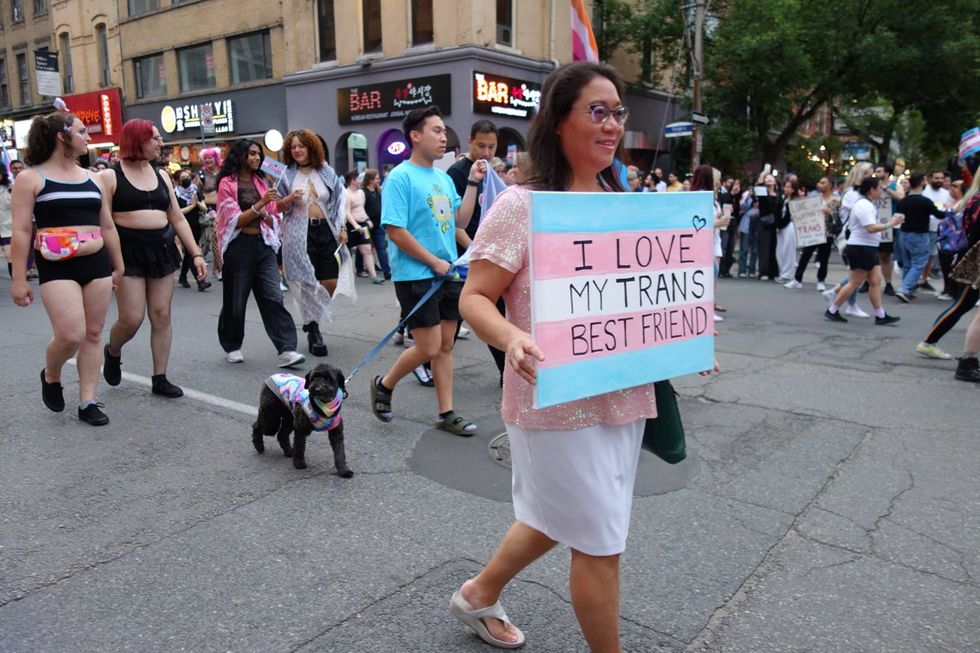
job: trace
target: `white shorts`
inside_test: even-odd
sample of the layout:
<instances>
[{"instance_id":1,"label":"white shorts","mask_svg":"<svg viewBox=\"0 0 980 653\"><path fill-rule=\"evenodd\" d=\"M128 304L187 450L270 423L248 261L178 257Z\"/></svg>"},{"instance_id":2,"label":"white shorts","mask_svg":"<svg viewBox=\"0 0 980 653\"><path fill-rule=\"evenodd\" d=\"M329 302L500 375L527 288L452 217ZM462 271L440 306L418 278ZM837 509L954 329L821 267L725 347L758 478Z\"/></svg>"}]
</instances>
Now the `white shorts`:
<instances>
[{"instance_id":1,"label":"white shorts","mask_svg":"<svg viewBox=\"0 0 980 653\"><path fill-rule=\"evenodd\" d=\"M516 519L541 532L556 541L588 555L601 556L620 554L624 551L629 529L633 492L645 421L641 419L626 425L601 425L566 431L525 430L513 424L506 424L512 459L512 491Z\"/></svg>"}]
</instances>

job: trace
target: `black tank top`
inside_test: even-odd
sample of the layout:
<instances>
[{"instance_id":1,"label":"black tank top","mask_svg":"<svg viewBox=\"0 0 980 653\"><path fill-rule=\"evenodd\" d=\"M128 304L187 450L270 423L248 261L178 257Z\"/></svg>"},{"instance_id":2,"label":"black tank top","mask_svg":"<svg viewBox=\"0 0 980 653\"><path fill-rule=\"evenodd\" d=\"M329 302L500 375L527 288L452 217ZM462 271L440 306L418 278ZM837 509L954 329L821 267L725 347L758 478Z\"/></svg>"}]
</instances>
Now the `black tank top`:
<instances>
[{"instance_id":1,"label":"black tank top","mask_svg":"<svg viewBox=\"0 0 980 653\"><path fill-rule=\"evenodd\" d=\"M35 199L34 216L38 229L67 227L77 225L100 227L100 213L102 205L102 196L101 189L90 176L79 182L63 182L44 177L42 173L43 186Z\"/></svg>"},{"instance_id":2,"label":"black tank top","mask_svg":"<svg viewBox=\"0 0 980 653\"><path fill-rule=\"evenodd\" d=\"M166 211L170 206L170 194L159 174L155 172L157 179L157 187L151 191L138 189L131 184L123 172L121 164L117 163L112 168L116 174L116 190L112 200L112 209L113 213L143 210L157 210Z\"/></svg>"}]
</instances>

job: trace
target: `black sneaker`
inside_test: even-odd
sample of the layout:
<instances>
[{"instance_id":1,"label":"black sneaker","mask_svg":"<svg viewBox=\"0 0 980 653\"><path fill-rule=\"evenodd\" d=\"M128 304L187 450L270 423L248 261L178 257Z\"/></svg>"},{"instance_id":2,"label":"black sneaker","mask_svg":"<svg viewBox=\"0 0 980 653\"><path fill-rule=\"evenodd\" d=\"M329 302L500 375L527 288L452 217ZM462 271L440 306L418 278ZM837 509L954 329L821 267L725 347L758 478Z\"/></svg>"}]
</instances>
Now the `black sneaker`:
<instances>
[{"instance_id":1,"label":"black sneaker","mask_svg":"<svg viewBox=\"0 0 980 653\"><path fill-rule=\"evenodd\" d=\"M63 388L61 382L47 382L45 379L45 371L43 368L40 374L42 389L42 400L45 406L50 410L54 412L62 412L65 407L65 403L63 395Z\"/></svg>"},{"instance_id":2,"label":"black sneaker","mask_svg":"<svg viewBox=\"0 0 980 653\"><path fill-rule=\"evenodd\" d=\"M183 396L183 392L181 388L172 383L167 379L165 374L151 376L152 386L152 393L169 398L178 398Z\"/></svg>"},{"instance_id":3,"label":"black sneaker","mask_svg":"<svg viewBox=\"0 0 980 653\"><path fill-rule=\"evenodd\" d=\"M100 403L92 403L83 409L79 406L78 411L78 415L79 419L93 426L101 426L109 423L109 417L100 410L104 405Z\"/></svg>"},{"instance_id":4,"label":"black sneaker","mask_svg":"<svg viewBox=\"0 0 980 653\"><path fill-rule=\"evenodd\" d=\"M898 322L900 319L899 317L888 315L887 314L883 317L875 317L875 325L890 325Z\"/></svg>"},{"instance_id":5,"label":"black sneaker","mask_svg":"<svg viewBox=\"0 0 980 653\"><path fill-rule=\"evenodd\" d=\"M929 292L935 292L935 288L927 281L925 282L920 284L919 287L920 288Z\"/></svg>"},{"instance_id":6,"label":"black sneaker","mask_svg":"<svg viewBox=\"0 0 980 653\"><path fill-rule=\"evenodd\" d=\"M108 343L104 348L104 355L103 376L106 382L111 386L118 386L121 382L121 356L111 356Z\"/></svg>"},{"instance_id":7,"label":"black sneaker","mask_svg":"<svg viewBox=\"0 0 980 653\"><path fill-rule=\"evenodd\" d=\"M828 308L825 312L825 317L830 320L835 322L846 323L848 320L843 317L838 313L831 313Z\"/></svg>"},{"instance_id":8,"label":"black sneaker","mask_svg":"<svg viewBox=\"0 0 980 653\"><path fill-rule=\"evenodd\" d=\"M955 374L957 380L980 383L980 362L977 357L963 357L958 359L958 365Z\"/></svg>"},{"instance_id":9,"label":"black sneaker","mask_svg":"<svg viewBox=\"0 0 980 653\"><path fill-rule=\"evenodd\" d=\"M198 282L198 290L199 292L203 292L212 286L211 282L205 281L203 282Z\"/></svg>"},{"instance_id":10,"label":"black sneaker","mask_svg":"<svg viewBox=\"0 0 980 653\"><path fill-rule=\"evenodd\" d=\"M187 280L186 278L180 278L179 281L180 286L184 288L190 288L190 284Z\"/></svg>"},{"instance_id":11,"label":"black sneaker","mask_svg":"<svg viewBox=\"0 0 980 653\"><path fill-rule=\"evenodd\" d=\"M901 290L894 293L894 296L901 301L905 303L911 303L912 297Z\"/></svg>"},{"instance_id":12,"label":"black sneaker","mask_svg":"<svg viewBox=\"0 0 980 653\"><path fill-rule=\"evenodd\" d=\"M891 283L887 283L884 289L883 293L886 295L891 296L895 296L896 292L893 287Z\"/></svg>"}]
</instances>

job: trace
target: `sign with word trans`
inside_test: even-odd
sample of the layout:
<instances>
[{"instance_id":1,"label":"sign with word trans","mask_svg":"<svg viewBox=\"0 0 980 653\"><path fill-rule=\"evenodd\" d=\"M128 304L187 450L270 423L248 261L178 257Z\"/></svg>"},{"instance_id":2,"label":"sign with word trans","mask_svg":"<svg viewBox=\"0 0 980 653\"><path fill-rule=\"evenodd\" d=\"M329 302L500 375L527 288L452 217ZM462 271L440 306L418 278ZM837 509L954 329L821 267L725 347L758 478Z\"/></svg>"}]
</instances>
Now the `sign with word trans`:
<instances>
[{"instance_id":1,"label":"sign with word trans","mask_svg":"<svg viewBox=\"0 0 980 653\"><path fill-rule=\"evenodd\" d=\"M540 104L541 90L540 84L482 72L474 72L473 105L473 112L508 116L530 120L538 110Z\"/></svg>"},{"instance_id":2,"label":"sign with word trans","mask_svg":"<svg viewBox=\"0 0 980 653\"><path fill-rule=\"evenodd\" d=\"M175 107L166 104L161 111L161 125L166 133L182 132L191 129L201 128L201 104L189 104ZM212 107L213 133L229 133L235 130L234 120L233 103L231 99L220 99L206 103Z\"/></svg>"},{"instance_id":3,"label":"sign with word trans","mask_svg":"<svg viewBox=\"0 0 980 653\"><path fill-rule=\"evenodd\" d=\"M423 77L338 89L337 94L338 121L342 124L351 124L365 122L403 119L413 109L434 105L438 106L443 115L451 115L451 75L446 74L428 77Z\"/></svg>"},{"instance_id":4,"label":"sign with word trans","mask_svg":"<svg viewBox=\"0 0 980 653\"><path fill-rule=\"evenodd\" d=\"M823 202L822 196L818 196L794 199L789 201L790 214L796 230L797 245L799 248L825 244L827 240Z\"/></svg>"},{"instance_id":5,"label":"sign with word trans","mask_svg":"<svg viewBox=\"0 0 980 653\"><path fill-rule=\"evenodd\" d=\"M533 338L545 356L538 364L533 403L537 409L714 368L713 226L714 212L712 192L658 194L617 193L532 192L531 197L531 226L529 252Z\"/></svg>"}]
</instances>

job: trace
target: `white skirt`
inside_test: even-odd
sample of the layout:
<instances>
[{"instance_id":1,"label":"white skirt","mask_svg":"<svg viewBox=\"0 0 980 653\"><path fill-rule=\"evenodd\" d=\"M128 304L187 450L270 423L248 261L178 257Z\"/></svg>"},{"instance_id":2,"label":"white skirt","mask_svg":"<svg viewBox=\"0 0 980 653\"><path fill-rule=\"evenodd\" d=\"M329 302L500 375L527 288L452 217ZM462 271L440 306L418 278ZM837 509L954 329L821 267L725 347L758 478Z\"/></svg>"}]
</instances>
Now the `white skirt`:
<instances>
[{"instance_id":1,"label":"white skirt","mask_svg":"<svg viewBox=\"0 0 980 653\"><path fill-rule=\"evenodd\" d=\"M624 551L629 529L633 492L645 421L641 419L626 425L598 425L575 430L553 431L524 429L514 424L506 424L512 458L512 492L516 519L561 543L588 555L603 556L619 554Z\"/></svg>"},{"instance_id":2,"label":"white skirt","mask_svg":"<svg viewBox=\"0 0 980 653\"><path fill-rule=\"evenodd\" d=\"M797 243L796 232L794 223L790 222L791 223L778 232L776 253L780 276L785 279L792 279L794 275L797 262Z\"/></svg>"}]
</instances>

